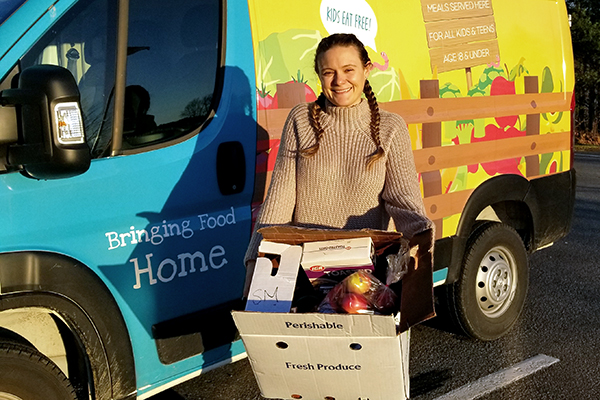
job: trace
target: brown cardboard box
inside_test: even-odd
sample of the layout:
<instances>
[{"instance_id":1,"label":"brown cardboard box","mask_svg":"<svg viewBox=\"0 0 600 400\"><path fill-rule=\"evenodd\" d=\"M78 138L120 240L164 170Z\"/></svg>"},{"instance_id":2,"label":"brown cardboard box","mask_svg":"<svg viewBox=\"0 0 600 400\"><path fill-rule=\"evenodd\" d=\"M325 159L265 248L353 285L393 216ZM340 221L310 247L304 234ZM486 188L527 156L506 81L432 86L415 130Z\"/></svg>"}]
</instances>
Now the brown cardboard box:
<instances>
[{"instance_id":1,"label":"brown cardboard box","mask_svg":"<svg viewBox=\"0 0 600 400\"><path fill-rule=\"evenodd\" d=\"M399 317L375 315L267 313L243 311L233 311L233 317L243 340L249 359L263 396L270 398L294 399L385 400L405 399L409 397L408 355L409 351L409 327L434 316L433 299L432 264L431 254L427 251L419 251L417 255L417 261L402 280L401 307ZM400 233L375 230L327 230L307 229L288 226L277 226L260 229L265 241L297 245L307 242L369 236L377 249L405 240ZM422 249L429 249L429 243L420 243Z\"/></svg>"}]
</instances>

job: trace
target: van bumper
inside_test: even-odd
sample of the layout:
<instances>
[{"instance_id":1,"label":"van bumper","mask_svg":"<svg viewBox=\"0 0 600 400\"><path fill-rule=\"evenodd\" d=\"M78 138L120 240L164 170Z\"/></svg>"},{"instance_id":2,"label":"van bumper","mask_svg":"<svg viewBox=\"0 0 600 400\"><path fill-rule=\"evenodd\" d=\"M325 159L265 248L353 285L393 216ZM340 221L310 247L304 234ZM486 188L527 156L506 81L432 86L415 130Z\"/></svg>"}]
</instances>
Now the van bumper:
<instances>
[{"instance_id":1,"label":"van bumper","mask_svg":"<svg viewBox=\"0 0 600 400\"><path fill-rule=\"evenodd\" d=\"M571 227L575 201L576 185L576 173L575 168L571 170L561 173L530 180L530 189L524 200L531 210L534 224L533 241L532 251L546 246L567 235Z\"/></svg>"}]
</instances>

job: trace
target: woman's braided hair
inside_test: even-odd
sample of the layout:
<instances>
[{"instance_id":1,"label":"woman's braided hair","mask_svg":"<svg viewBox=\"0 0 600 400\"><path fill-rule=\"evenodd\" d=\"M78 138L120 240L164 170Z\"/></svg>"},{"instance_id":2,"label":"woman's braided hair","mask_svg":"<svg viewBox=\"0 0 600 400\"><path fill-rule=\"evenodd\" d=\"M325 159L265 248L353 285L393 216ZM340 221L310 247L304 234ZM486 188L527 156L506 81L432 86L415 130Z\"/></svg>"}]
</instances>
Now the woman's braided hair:
<instances>
[{"instance_id":1,"label":"woman's braided hair","mask_svg":"<svg viewBox=\"0 0 600 400\"><path fill-rule=\"evenodd\" d=\"M336 46L354 46L357 50L364 67L371 63L367 50L359 39L354 34L333 34L321 40L317 48L314 63L315 72L319 75L319 60L322 54ZM374 93L368 80L366 80L363 91L367 100L371 113L370 131L372 139L377 147L377 151L369 156L367 162L367 166L370 167L384 154L380 139L380 110ZM311 103L309 107L309 122L315 133L316 143L311 147L301 150L300 154L306 158L315 154L319 147L321 139L324 134L324 130L321 125L319 120L320 112L325 109L325 96L322 92L315 102Z\"/></svg>"}]
</instances>

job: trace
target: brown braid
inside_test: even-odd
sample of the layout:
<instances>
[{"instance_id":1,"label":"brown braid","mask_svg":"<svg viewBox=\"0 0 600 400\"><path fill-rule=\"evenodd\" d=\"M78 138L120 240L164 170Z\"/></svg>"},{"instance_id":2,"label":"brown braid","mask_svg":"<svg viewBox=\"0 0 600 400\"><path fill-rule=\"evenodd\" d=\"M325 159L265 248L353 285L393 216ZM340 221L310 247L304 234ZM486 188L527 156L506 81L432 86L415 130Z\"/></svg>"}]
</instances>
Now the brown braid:
<instances>
[{"instance_id":1,"label":"brown braid","mask_svg":"<svg viewBox=\"0 0 600 400\"><path fill-rule=\"evenodd\" d=\"M370 124L371 136L377 147L377 151L368 157L367 163L367 167L371 168L374 163L384 155L384 150L381 145L380 134L380 110L374 93L368 80L366 80L363 92L368 102L371 112L371 122Z\"/></svg>"},{"instance_id":2,"label":"brown braid","mask_svg":"<svg viewBox=\"0 0 600 400\"><path fill-rule=\"evenodd\" d=\"M308 157L312 156L316 153L319 148L321 140L324 134L324 130L321 125L319 116L321 111L325 108L325 103L326 99L324 94L322 92L314 103L309 104L309 122L315 133L315 144L308 148L299 150L300 155L304 157Z\"/></svg>"}]
</instances>

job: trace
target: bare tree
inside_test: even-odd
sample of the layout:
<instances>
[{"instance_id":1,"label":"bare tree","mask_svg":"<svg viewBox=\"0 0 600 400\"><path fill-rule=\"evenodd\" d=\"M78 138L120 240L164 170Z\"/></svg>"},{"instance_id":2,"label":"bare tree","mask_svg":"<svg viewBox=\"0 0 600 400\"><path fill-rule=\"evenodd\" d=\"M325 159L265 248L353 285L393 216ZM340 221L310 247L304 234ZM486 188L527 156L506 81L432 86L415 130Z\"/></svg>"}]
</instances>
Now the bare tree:
<instances>
[{"instance_id":1,"label":"bare tree","mask_svg":"<svg viewBox=\"0 0 600 400\"><path fill-rule=\"evenodd\" d=\"M202 98L195 98L188 103L185 107L184 111L181 113L181 117L185 118L204 117L208 115L210 111L211 107L212 95L207 95Z\"/></svg>"}]
</instances>

